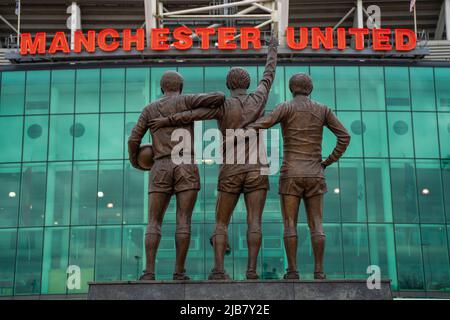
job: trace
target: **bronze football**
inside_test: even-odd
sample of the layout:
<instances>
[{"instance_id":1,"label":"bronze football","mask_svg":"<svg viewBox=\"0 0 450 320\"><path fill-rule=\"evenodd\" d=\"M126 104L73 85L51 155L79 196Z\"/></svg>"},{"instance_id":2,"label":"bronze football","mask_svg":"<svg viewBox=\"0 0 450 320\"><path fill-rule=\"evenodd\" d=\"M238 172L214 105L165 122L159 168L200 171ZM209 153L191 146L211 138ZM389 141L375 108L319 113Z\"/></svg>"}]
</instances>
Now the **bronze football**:
<instances>
[{"instance_id":1,"label":"bronze football","mask_svg":"<svg viewBox=\"0 0 450 320\"><path fill-rule=\"evenodd\" d=\"M154 163L154 157L153 148L151 144L150 143L146 143L141 145L139 150L138 159L138 163L141 168L150 171Z\"/></svg>"}]
</instances>

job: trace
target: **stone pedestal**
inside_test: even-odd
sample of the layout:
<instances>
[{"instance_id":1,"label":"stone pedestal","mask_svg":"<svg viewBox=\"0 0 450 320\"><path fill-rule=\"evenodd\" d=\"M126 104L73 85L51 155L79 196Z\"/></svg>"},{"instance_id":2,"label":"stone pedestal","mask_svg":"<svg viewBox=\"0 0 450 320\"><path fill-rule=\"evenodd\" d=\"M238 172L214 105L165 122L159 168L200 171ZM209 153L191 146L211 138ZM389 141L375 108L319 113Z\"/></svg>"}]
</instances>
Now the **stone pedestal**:
<instances>
[{"instance_id":1,"label":"stone pedestal","mask_svg":"<svg viewBox=\"0 0 450 320\"><path fill-rule=\"evenodd\" d=\"M292 280L230 281L139 281L117 282L95 282L89 283L88 299L93 300L391 300L392 296L390 284L390 280L381 280L381 289L367 289L366 280L349 280L328 280L310 281L302 280L296 281Z\"/></svg>"}]
</instances>

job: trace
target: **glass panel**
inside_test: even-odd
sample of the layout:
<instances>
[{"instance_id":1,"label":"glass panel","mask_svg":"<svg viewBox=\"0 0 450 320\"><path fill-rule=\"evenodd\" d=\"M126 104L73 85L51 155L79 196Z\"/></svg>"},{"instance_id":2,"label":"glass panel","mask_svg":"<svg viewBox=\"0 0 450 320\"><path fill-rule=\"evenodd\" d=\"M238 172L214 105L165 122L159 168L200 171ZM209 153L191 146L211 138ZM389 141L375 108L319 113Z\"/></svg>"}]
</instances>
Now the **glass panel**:
<instances>
[{"instance_id":1,"label":"glass panel","mask_svg":"<svg viewBox=\"0 0 450 320\"><path fill-rule=\"evenodd\" d=\"M97 162L74 162L73 167L72 203L71 218L71 225L96 225L97 200L97 196L105 196L101 193L98 193L97 184Z\"/></svg>"},{"instance_id":2,"label":"glass panel","mask_svg":"<svg viewBox=\"0 0 450 320\"><path fill-rule=\"evenodd\" d=\"M399 223L418 223L419 221L417 202L416 173L415 175L414 161L391 160L391 176L392 192L393 208L394 222Z\"/></svg>"},{"instance_id":3,"label":"glass panel","mask_svg":"<svg viewBox=\"0 0 450 320\"><path fill-rule=\"evenodd\" d=\"M450 91L448 88L450 81L450 68L435 68L435 81L436 89L437 103L437 107L439 111L450 111Z\"/></svg>"},{"instance_id":4,"label":"glass panel","mask_svg":"<svg viewBox=\"0 0 450 320\"><path fill-rule=\"evenodd\" d=\"M324 267L327 278L332 279L342 279L344 276L343 264L344 264L343 258L342 245L342 236L341 225L337 224L325 224L324 229L326 236L326 247L324 259Z\"/></svg>"},{"instance_id":5,"label":"glass panel","mask_svg":"<svg viewBox=\"0 0 450 320\"><path fill-rule=\"evenodd\" d=\"M388 110L410 110L411 105L410 98L409 76L409 72L408 68L402 67L385 67L386 85L386 104Z\"/></svg>"},{"instance_id":6,"label":"glass panel","mask_svg":"<svg viewBox=\"0 0 450 320\"><path fill-rule=\"evenodd\" d=\"M0 108L0 115L16 115L23 114L24 110L25 86L25 72L2 72L1 81Z\"/></svg>"},{"instance_id":7,"label":"glass panel","mask_svg":"<svg viewBox=\"0 0 450 320\"><path fill-rule=\"evenodd\" d=\"M122 280L138 280L142 273L145 268L145 248L144 244L146 227L144 226L130 226L128 225L123 227L122 254L122 274L121 276Z\"/></svg>"},{"instance_id":8,"label":"glass panel","mask_svg":"<svg viewBox=\"0 0 450 320\"><path fill-rule=\"evenodd\" d=\"M98 158L98 144L99 136L98 138L99 124L99 115L76 115L73 133L74 137L74 160L89 160Z\"/></svg>"},{"instance_id":9,"label":"glass panel","mask_svg":"<svg viewBox=\"0 0 450 320\"><path fill-rule=\"evenodd\" d=\"M345 267L344 265L345 273L345 278L355 279L356 278L367 279L367 274L366 272L369 265L369 256L368 239L367 226L364 224L345 224L342 226L344 257Z\"/></svg>"},{"instance_id":10,"label":"glass panel","mask_svg":"<svg viewBox=\"0 0 450 320\"><path fill-rule=\"evenodd\" d=\"M50 89L50 71L28 71L27 74L26 85L25 108L25 112L28 114L47 114L49 111Z\"/></svg>"},{"instance_id":11,"label":"glass panel","mask_svg":"<svg viewBox=\"0 0 450 320\"><path fill-rule=\"evenodd\" d=\"M314 89L311 95L312 99L316 100L321 103L326 105L331 108L335 108L335 90L334 71L334 67L329 67L313 66L309 68L314 85Z\"/></svg>"},{"instance_id":12,"label":"glass panel","mask_svg":"<svg viewBox=\"0 0 450 320\"><path fill-rule=\"evenodd\" d=\"M361 87L361 92L362 110L385 110L385 93L384 74L383 67L360 67Z\"/></svg>"},{"instance_id":13,"label":"glass panel","mask_svg":"<svg viewBox=\"0 0 450 320\"><path fill-rule=\"evenodd\" d=\"M97 69L81 69L77 70L76 79L76 86L75 109L77 113L94 113L99 111L100 91L100 71Z\"/></svg>"},{"instance_id":14,"label":"glass panel","mask_svg":"<svg viewBox=\"0 0 450 320\"><path fill-rule=\"evenodd\" d=\"M204 81L203 76L204 72L203 67L177 67L178 71L182 76L184 78L183 93L187 94L190 93L200 93L204 92L204 85L203 87Z\"/></svg>"},{"instance_id":15,"label":"glass panel","mask_svg":"<svg viewBox=\"0 0 450 320\"><path fill-rule=\"evenodd\" d=\"M359 67L335 67L336 87L336 102L338 110L360 110L361 106L360 88L359 73Z\"/></svg>"},{"instance_id":16,"label":"glass panel","mask_svg":"<svg viewBox=\"0 0 450 320\"><path fill-rule=\"evenodd\" d=\"M411 114L403 112L388 112L388 120L389 142L389 149L391 157L400 158L414 158L413 134L411 118Z\"/></svg>"},{"instance_id":17,"label":"glass panel","mask_svg":"<svg viewBox=\"0 0 450 320\"><path fill-rule=\"evenodd\" d=\"M53 70L52 73L51 96L50 105L51 113L74 113L75 81L75 70Z\"/></svg>"},{"instance_id":18,"label":"glass panel","mask_svg":"<svg viewBox=\"0 0 450 320\"><path fill-rule=\"evenodd\" d=\"M294 66L289 65L285 66L285 81L286 79L285 94L286 100L291 100L292 98L292 94L289 88L289 84L290 78L294 75L298 73L303 73L310 74L308 66Z\"/></svg>"},{"instance_id":19,"label":"glass panel","mask_svg":"<svg viewBox=\"0 0 450 320\"><path fill-rule=\"evenodd\" d=\"M70 208L72 180L72 163L66 163L49 163L47 171L47 182L46 205L46 212L45 221L47 226L69 225L70 219Z\"/></svg>"},{"instance_id":20,"label":"glass panel","mask_svg":"<svg viewBox=\"0 0 450 320\"><path fill-rule=\"evenodd\" d=\"M284 67L278 66L276 69L276 73L274 81L272 85L267 103L265 107L267 111L272 110L279 104L286 100L285 95L285 84L284 71ZM258 69L258 80L262 79L264 71L264 66L259 66ZM291 97L291 95L288 96Z\"/></svg>"},{"instance_id":21,"label":"glass panel","mask_svg":"<svg viewBox=\"0 0 450 320\"><path fill-rule=\"evenodd\" d=\"M440 145L441 157L444 158L450 159L450 113L439 113L438 115L439 127L439 133Z\"/></svg>"},{"instance_id":22,"label":"glass panel","mask_svg":"<svg viewBox=\"0 0 450 320\"><path fill-rule=\"evenodd\" d=\"M413 110L436 110L435 97L434 76L433 72L433 68L419 68L414 67L410 68L411 80L412 107Z\"/></svg>"},{"instance_id":23,"label":"glass panel","mask_svg":"<svg viewBox=\"0 0 450 320\"><path fill-rule=\"evenodd\" d=\"M398 284L399 290L414 290L416 291L425 289L424 282L421 244L420 237L420 230L418 225L395 225L395 232L398 273Z\"/></svg>"},{"instance_id":24,"label":"glass panel","mask_svg":"<svg viewBox=\"0 0 450 320\"><path fill-rule=\"evenodd\" d=\"M51 115L50 118L50 124L49 153L48 157L49 161L56 160L71 160L72 158L73 145L74 121L73 115Z\"/></svg>"},{"instance_id":25,"label":"glass panel","mask_svg":"<svg viewBox=\"0 0 450 320\"><path fill-rule=\"evenodd\" d=\"M124 112L125 96L125 69L101 69L101 112Z\"/></svg>"},{"instance_id":26,"label":"glass panel","mask_svg":"<svg viewBox=\"0 0 450 320\"><path fill-rule=\"evenodd\" d=\"M98 198L98 215L97 220L98 224L121 224L123 211L122 205L123 201L123 161L104 161L99 163L99 177L98 188L99 192L102 192L103 196Z\"/></svg>"},{"instance_id":27,"label":"glass panel","mask_svg":"<svg viewBox=\"0 0 450 320\"><path fill-rule=\"evenodd\" d=\"M65 294L66 290L68 259L69 237L69 228L45 228L43 260L42 271L42 285L41 294Z\"/></svg>"},{"instance_id":28,"label":"glass panel","mask_svg":"<svg viewBox=\"0 0 450 320\"><path fill-rule=\"evenodd\" d=\"M43 161L47 160L48 131L48 116L26 116L25 119L24 146L23 155L23 161Z\"/></svg>"},{"instance_id":29,"label":"glass panel","mask_svg":"<svg viewBox=\"0 0 450 320\"><path fill-rule=\"evenodd\" d=\"M14 272L16 256L16 245L17 229L0 229L0 277L1 281L0 288L0 296L13 296L14 280Z\"/></svg>"},{"instance_id":30,"label":"glass panel","mask_svg":"<svg viewBox=\"0 0 450 320\"><path fill-rule=\"evenodd\" d=\"M80 267L81 285L81 289L68 289L68 294L83 293L88 293L88 282L93 281L94 277L95 253L95 227L78 227L74 228L71 228L70 237L70 242L69 265Z\"/></svg>"},{"instance_id":31,"label":"glass panel","mask_svg":"<svg viewBox=\"0 0 450 320\"><path fill-rule=\"evenodd\" d=\"M419 198L418 196L421 223L445 223L441 175L440 162L438 161L416 160L417 181L419 193Z\"/></svg>"},{"instance_id":32,"label":"glass panel","mask_svg":"<svg viewBox=\"0 0 450 320\"><path fill-rule=\"evenodd\" d=\"M100 159L121 159L124 153L123 149L124 143L124 114L102 114L100 117Z\"/></svg>"},{"instance_id":33,"label":"glass panel","mask_svg":"<svg viewBox=\"0 0 450 320\"><path fill-rule=\"evenodd\" d=\"M344 159L339 162L340 172L340 191L342 219L343 222L363 222L367 221L365 205L365 192L364 169L362 160L352 160Z\"/></svg>"},{"instance_id":34,"label":"glass panel","mask_svg":"<svg viewBox=\"0 0 450 320\"><path fill-rule=\"evenodd\" d=\"M0 166L0 225L2 228L15 227L17 226L18 212L19 206L20 184L20 176L21 168L20 164L4 164Z\"/></svg>"},{"instance_id":35,"label":"glass panel","mask_svg":"<svg viewBox=\"0 0 450 320\"><path fill-rule=\"evenodd\" d=\"M364 132L363 136L364 144L364 155L367 157L388 157L388 145L387 134L386 121L387 121L385 112L363 112L362 115L363 121L364 127L363 125Z\"/></svg>"},{"instance_id":36,"label":"glass panel","mask_svg":"<svg viewBox=\"0 0 450 320\"><path fill-rule=\"evenodd\" d=\"M447 241L446 231L444 225L421 225L422 237L422 242L425 277L427 290L443 290L448 291L450 287L450 271Z\"/></svg>"},{"instance_id":37,"label":"glass panel","mask_svg":"<svg viewBox=\"0 0 450 320\"><path fill-rule=\"evenodd\" d=\"M366 187L367 197L367 204L368 222L392 222L392 199L389 160L373 159L366 159L365 162Z\"/></svg>"},{"instance_id":38,"label":"glass panel","mask_svg":"<svg viewBox=\"0 0 450 320\"><path fill-rule=\"evenodd\" d=\"M176 69L174 68L170 68L152 67L151 70L151 81L150 94L151 96L150 101L154 101L162 96L162 94L160 84L160 80L165 71L173 71Z\"/></svg>"},{"instance_id":39,"label":"glass panel","mask_svg":"<svg viewBox=\"0 0 450 320\"><path fill-rule=\"evenodd\" d=\"M326 222L341 222L340 201L340 188L339 177L338 164L334 163L333 165L329 167L325 170L325 174L328 191L324 197L324 215L323 220ZM302 214L299 218L300 221L306 221L306 217Z\"/></svg>"},{"instance_id":40,"label":"glass panel","mask_svg":"<svg viewBox=\"0 0 450 320\"><path fill-rule=\"evenodd\" d=\"M209 266L206 267L204 263L205 259L205 247L204 237L205 239L204 231L204 227L203 223L193 223L191 227L191 238L189 250L185 265L188 274L191 279L196 280L205 280L205 267L207 272L209 272L210 268ZM210 247L208 243L209 249Z\"/></svg>"},{"instance_id":41,"label":"glass panel","mask_svg":"<svg viewBox=\"0 0 450 320\"><path fill-rule=\"evenodd\" d=\"M150 101L150 91L149 87L150 83L150 68L126 68L126 105L125 107L127 112L134 111L141 111Z\"/></svg>"},{"instance_id":42,"label":"glass panel","mask_svg":"<svg viewBox=\"0 0 450 320\"><path fill-rule=\"evenodd\" d=\"M439 149L437 128L436 117L436 113L413 112L414 130L415 149L415 153L417 158L439 158Z\"/></svg>"},{"instance_id":43,"label":"glass panel","mask_svg":"<svg viewBox=\"0 0 450 320\"><path fill-rule=\"evenodd\" d=\"M162 225L161 231L162 235L159 246L156 259L157 262L155 266L156 279L161 280L171 280L173 275L175 262L175 253L176 255L175 246L175 223L167 223L167 219Z\"/></svg>"},{"instance_id":44,"label":"glass panel","mask_svg":"<svg viewBox=\"0 0 450 320\"><path fill-rule=\"evenodd\" d=\"M121 230L121 226L110 226L106 227L97 227L96 248L95 275L95 281L109 281L120 280L121 256L121 241L122 235Z\"/></svg>"},{"instance_id":45,"label":"glass panel","mask_svg":"<svg viewBox=\"0 0 450 320\"><path fill-rule=\"evenodd\" d=\"M137 170L130 165L128 161L125 161L124 182L124 205L123 222L127 224L131 224L146 223L147 219L148 205L148 173L140 170ZM200 202L200 199L196 200Z\"/></svg>"},{"instance_id":46,"label":"glass panel","mask_svg":"<svg viewBox=\"0 0 450 320\"><path fill-rule=\"evenodd\" d=\"M202 179L201 183L204 190L204 195L205 217L205 221L215 223L215 215L216 201L218 193L217 188L219 168L219 164L206 164L204 169L205 175Z\"/></svg>"},{"instance_id":47,"label":"glass panel","mask_svg":"<svg viewBox=\"0 0 450 320\"><path fill-rule=\"evenodd\" d=\"M366 124L361 121L361 112L349 112L341 111L336 114L340 120L350 133L351 137L351 142L345 153L342 157L363 157L362 135L366 130Z\"/></svg>"},{"instance_id":48,"label":"glass panel","mask_svg":"<svg viewBox=\"0 0 450 320\"><path fill-rule=\"evenodd\" d=\"M446 213L446 219L447 223L450 223L450 160L446 160L441 162L442 169L443 187L444 200Z\"/></svg>"},{"instance_id":49,"label":"glass panel","mask_svg":"<svg viewBox=\"0 0 450 320\"><path fill-rule=\"evenodd\" d=\"M24 164L22 170L21 204L19 220L19 226L42 226L44 222L45 212L45 206L46 174L46 163L34 163L32 164Z\"/></svg>"},{"instance_id":50,"label":"glass panel","mask_svg":"<svg viewBox=\"0 0 450 320\"><path fill-rule=\"evenodd\" d=\"M260 263L257 271L262 279L282 279L286 269L285 252L283 242L283 227L282 223L264 223L262 226L263 235L260 256ZM260 268L262 263L262 269Z\"/></svg>"},{"instance_id":51,"label":"glass panel","mask_svg":"<svg viewBox=\"0 0 450 320\"><path fill-rule=\"evenodd\" d=\"M22 137L23 117L0 117L0 139L2 146L2 152L0 152L0 162L21 162L22 142Z\"/></svg>"},{"instance_id":52,"label":"glass panel","mask_svg":"<svg viewBox=\"0 0 450 320\"><path fill-rule=\"evenodd\" d=\"M32 228L30 229L27 228L18 230L18 236L16 266L14 290L15 295L24 295L39 294L41 289L41 278L42 256L42 247L43 233L42 228Z\"/></svg>"}]
</instances>

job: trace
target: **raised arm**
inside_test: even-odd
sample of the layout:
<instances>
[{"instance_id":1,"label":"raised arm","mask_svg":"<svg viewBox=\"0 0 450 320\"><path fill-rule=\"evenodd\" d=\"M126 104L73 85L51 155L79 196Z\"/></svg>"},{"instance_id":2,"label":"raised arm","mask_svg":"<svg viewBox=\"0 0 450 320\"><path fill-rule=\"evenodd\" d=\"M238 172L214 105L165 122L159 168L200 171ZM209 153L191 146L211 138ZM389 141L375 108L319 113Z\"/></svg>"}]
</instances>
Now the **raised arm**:
<instances>
[{"instance_id":1,"label":"raised arm","mask_svg":"<svg viewBox=\"0 0 450 320\"><path fill-rule=\"evenodd\" d=\"M216 108L222 106L225 100L225 96L223 92L210 92L212 93L194 94L189 94L184 96L186 104L189 109L206 108Z\"/></svg>"},{"instance_id":2,"label":"raised arm","mask_svg":"<svg viewBox=\"0 0 450 320\"><path fill-rule=\"evenodd\" d=\"M326 125L334 134L337 138L337 143L333 151L327 159L322 162L322 165L326 167L339 160L346 150L350 142L350 136L347 130L339 120L336 116L331 109L327 109L326 114Z\"/></svg>"},{"instance_id":3,"label":"raised arm","mask_svg":"<svg viewBox=\"0 0 450 320\"><path fill-rule=\"evenodd\" d=\"M218 119L223 116L223 106L219 106L221 107L210 109L212 108L199 108L178 113L172 115L167 117L162 117L150 120L150 126L154 132L155 131L163 127L177 126L186 125L191 123L195 121L203 120Z\"/></svg>"},{"instance_id":4,"label":"raised arm","mask_svg":"<svg viewBox=\"0 0 450 320\"><path fill-rule=\"evenodd\" d=\"M260 118L256 121L248 126L247 125L247 129L253 129L257 130L262 129L267 129L275 125L280 122L285 118L288 111L287 107L282 104L281 104L276 107L276 108L266 115Z\"/></svg>"},{"instance_id":5,"label":"raised arm","mask_svg":"<svg viewBox=\"0 0 450 320\"><path fill-rule=\"evenodd\" d=\"M145 109L140 116L137 123L132 130L131 134L128 140L128 148L129 160L133 167L143 170L139 165L137 159L142 139L146 133L148 129L148 116L147 109Z\"/></svg>"}]
</instances>

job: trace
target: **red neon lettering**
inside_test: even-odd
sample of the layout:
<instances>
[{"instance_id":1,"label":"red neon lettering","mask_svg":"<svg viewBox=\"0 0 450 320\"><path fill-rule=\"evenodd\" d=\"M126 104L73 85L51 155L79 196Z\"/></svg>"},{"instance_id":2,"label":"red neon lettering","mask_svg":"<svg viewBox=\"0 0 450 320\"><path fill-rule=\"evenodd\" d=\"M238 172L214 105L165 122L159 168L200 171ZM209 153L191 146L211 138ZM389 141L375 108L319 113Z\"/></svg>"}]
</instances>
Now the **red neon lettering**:
<instances>
[{"instance_id":1,"label":"red neon lettering","mask_svg":"<svg viewBox=\"0 0 450 320\"><path fill-rule=\"evenodd\" d=\"M391 34L391 30L389 29L382 29L374 28L373 31L373 49L376 51L390 51L392 50L392 46L389 42L390 38L389 35Z\"/></svg>"},{"instance_id":2,"label":"red neon lettering","mask_svg":"<svg viewBox=\"0 0 450 320\"><path fill-rule=\"evenodd\" d=\"M171 31L167 28L156 28L151 30L151 49L154 50L169 50L169 44L167 44L168 38L167 34Z\"/></svg>"},{"instance_id":3,"label":"red neon lettering","mask_svg":"<svg viewBox=\"0 0 450 320\"><path fill-rule=\"evenodd\" d=\"M140 28L136 30L136 35L132 35L131 31L132 30L128 29L123 30L123 50L126 51L131 51L131 44L134 43L136 44L136 50L139 51L143 51L145 47L145 30Z\"/></svg>"},{"instance_id":4,"label":"red neon lettering","mask_svg":"<svg viewBox=\"0 0 450 320\"><path fill-rule=\"evenodd\" d=\"M56 32L51 43L48 53L53 54L59 51L66 53L70 53L70 49L64 32Z\"/></svg>"},{"instance_id":5,"label":"red neon lettering","mask_svg":"<svg viewBox=\"0 0 450 320\"><path fill-rule=\"evenodd\" d=\"M204 50L208 50L210 47L210 35L216 34L215 33L215 29L213 28L197 28L196 27L195 32L200 38L201 42L201 49Z\"/></svg>"},{"instance_id":6,"label":"red neon lettering","mask_svg":"<svg viewBox=\"0 0 450 320\"><path fill-rule=\"evenodd\" d=\"M237 44L232 40L234 40L234 36L236 32L236 28L232 27L220 27L222 28L218 28L218 48L222 50L233 50L237 48Z\"/></svg>"},{"instance_id":7,"label":"red neon lettering","mask_svg":"<svg viewBox=\"0 0 450 320\"><path fill-rule=\"evenodd\" d=\"M396 28L395 33L396 51L410 51L416 48L417 42L416 34L411 30L407 29L397 29ZM405 44L404 40L405 36L407 38L407 42Z\"/></svg>"},{"instance_id":8,"label":"red neon lettering","mask_svg":"<svg viewBox=\"0 0 450 320\"><path fill-rule=\"evenodd\" d=\"M112 29L105 29L101 31L100 31L98 35L98 39L97 40L99 48L103 51L107 52L111 52L117 50L120 45L119 41L114 40L116 39L120 37L119 33L116 30ZM106 41L106 39L109 35L113 40L109 45Z\"/></svg>"},{"instance_id":9,"label":"red neon lettering","mask_svg":"<svg viewBox=\"0 0 450 320\"><path fill-rule=\"evenodd\" d=\"M253 45L253 49L261 49L260 32L260 30L256 28L250 27L244 27L242 28L241 29L241 49L246 50L250 49L249 48L250 41Z\"/></svg>"},{"instance_id":10,"label":"red neon lettering","mask_svg":"<svg viewBox=\"0 0 450 320\"><path fill-rule=\"evenodd\" d=\"M288 27L286 30L286 42L289 48L293 49L294 50L302 50L306 48L308 44L308 28L304 27L300 27L300 41L298 42L295 41L295 31L293 27Z\"/></svg>"},{"instance_id":11,"label":"red neon lettering","mask_svg":"<svg viewBox=\"0 0 450 320\"><path fill-rule=\"evenodd\" d=\"M328 50L333 49L334 46L333 41L333 29L329 27L325 28L325 34L322 32L320 28L314 27L313 29L312 27L311 35L312 49L316 50L320 49L320 44L321 42L324 48L324 49Z\"/></svg>"},{"instance_id":12,"label":"red neon lettering","mask_svg":"<svg viewBox=\"0 0 450 320\"><path fill-rule=\"evenodd\" d=\"M41 54L45 54L46 46L46 33L44 32L39 32L35 34L35 38L34 41L33 41L30 33L23 33L19 36L21 36L20 47L20 54L23 55L32 54L30 55L35 55L36 53Z\"/></svg>"},{"instance_id":13,"label":"red neon lettering","mask_svg":"<svg viewBox=\"0 0 450 320\"><path fill-rule=\"evenodd\" d=\"M80 53L82 51L82 47L84 47L87 52L91 53L95 52L95 36L96 32L92 30L88 31L87 36L87 40L86 38L81 30L77 30L79 31L75 31L74 38L74 50L72 50L76 53Z\"/></svg>"},{"instance_id":14,"label":"red neon lettering","mask_svg":"<svg viewBox=\"0 0 450 320\"><path fill-rule=\"evenodd\" d=\"M192 34L192 30L188 28L183 26L184 27L179 27L174 30L174 38L178 40L179 41L174 42L174 47L179 50L186 50L191 48L193 44L193 39L189 36Z\"/></svg>"},{"instance_id":15,"label":"red neon lettering","mask_svg":"<svg viewBox=\"0 0 450 320\"><path fill-rule=\"evenodd\" d=\"M364 38L365 40L365 35L367 35L369 34L369 30L366 28L350 28L348 31L349 34L355 36L355 49L360 51L364 49L365 47Z\"/></svg>"}]
</instances>

